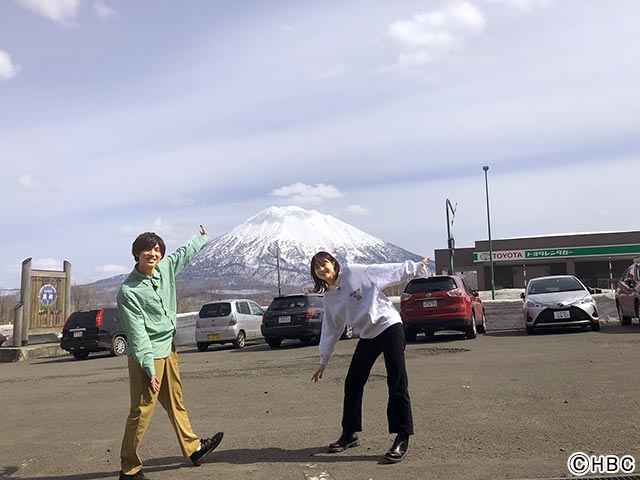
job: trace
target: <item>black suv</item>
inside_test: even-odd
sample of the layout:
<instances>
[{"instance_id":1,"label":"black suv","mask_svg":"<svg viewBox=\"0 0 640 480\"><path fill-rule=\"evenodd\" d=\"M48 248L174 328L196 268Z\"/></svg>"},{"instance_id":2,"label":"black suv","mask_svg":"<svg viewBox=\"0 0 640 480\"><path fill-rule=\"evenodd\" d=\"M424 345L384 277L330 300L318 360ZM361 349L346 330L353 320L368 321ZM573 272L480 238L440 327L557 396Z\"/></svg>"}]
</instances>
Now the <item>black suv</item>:
<instances>
[{"instance_id":1,"label":"black suv","mask_svg":"<svg viewBox=\"0 0 640 480\"><path fill-rule=\"evenodd\" d=\"M117 308L105 308L101 309L73 312L66 321L62 331L61 348L69 352L78 360L86 359L90 352L108 351L114 356L120 356L126 354L126 336L118 314Z\"/></svg>"},{"instance_id":2,"label":"black suv","mask_svg":"<svg viewBox=\"0 0 640 480\"><path fill-rule=\"evenodd\" d=\"M275 297L264 314L262 319L261 332L269 346L273 348L279 348L283 339L298 339L304 342L314 343L319 341L321 333L321 327L324 314L324 303L322 294L292 294ZM346 340L353 337L353 329L349 324L341 338Z\"/></svg>"}]
</instances>

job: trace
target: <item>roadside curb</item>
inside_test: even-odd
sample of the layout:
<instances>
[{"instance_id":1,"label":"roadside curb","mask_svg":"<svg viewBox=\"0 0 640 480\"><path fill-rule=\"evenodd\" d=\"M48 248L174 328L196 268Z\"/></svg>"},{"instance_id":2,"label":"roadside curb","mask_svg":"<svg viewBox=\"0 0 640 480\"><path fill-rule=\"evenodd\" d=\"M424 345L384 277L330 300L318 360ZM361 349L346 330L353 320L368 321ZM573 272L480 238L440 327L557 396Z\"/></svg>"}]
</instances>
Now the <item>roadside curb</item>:
<instances>
[{"instance_id":1,"label":"roadside curb","mask_svg":"<svg viewBox=\"0 0 640 480\"><path fill-rule=\"evenodd\" d=\"M17 347L4 347L0 348L0 363L16 362L30 359L54 357L69 355L67 351L61 349L58 343L48 343L46 344L40 344Z\"/></svg>"}]
</instances>

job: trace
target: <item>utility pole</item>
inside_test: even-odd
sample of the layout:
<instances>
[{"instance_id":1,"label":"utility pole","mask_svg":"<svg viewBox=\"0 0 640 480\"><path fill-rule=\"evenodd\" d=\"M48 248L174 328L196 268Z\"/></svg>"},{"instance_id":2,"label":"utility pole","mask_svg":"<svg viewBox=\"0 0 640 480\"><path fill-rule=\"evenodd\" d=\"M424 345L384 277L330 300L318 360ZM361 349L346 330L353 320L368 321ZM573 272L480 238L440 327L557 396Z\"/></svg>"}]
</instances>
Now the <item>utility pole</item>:
<instances>
[{"instance_id":1,"label":"utility pole","mask_svg":"<svg viewBox=\"0 0 640 480\"><path fill-rule=\"evenodd\" d=\"M277 274L278 294L280 297L281 293L281 279L280 275L279 248L279 244L280 243L276 242L276 258Z\"/></svg>"}]
</instances>

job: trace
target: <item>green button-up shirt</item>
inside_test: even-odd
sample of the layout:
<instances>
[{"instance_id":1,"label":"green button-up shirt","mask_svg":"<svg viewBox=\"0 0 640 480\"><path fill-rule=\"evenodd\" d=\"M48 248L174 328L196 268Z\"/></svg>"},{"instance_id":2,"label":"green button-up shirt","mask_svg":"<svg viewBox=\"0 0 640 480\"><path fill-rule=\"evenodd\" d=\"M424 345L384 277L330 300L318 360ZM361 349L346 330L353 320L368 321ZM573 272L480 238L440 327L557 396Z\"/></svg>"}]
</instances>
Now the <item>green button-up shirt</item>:
<instances>
[{"instance_id":1,"label":"green button-up shirt","mask_svg":"<svg viewBox=\"0 0 640 480\"><path fill-rule=\"evenodd\" d=\"M195 256L209 240L209 236L203 235L192 240L186 245L179 248L173 253L157 263L154 276L147 276L134 269L128 276L120 288L117 297L118 309L127 337L127 353L135 359L150 377L155 375L154 359L165 358L170 355L176 330L176 298L175 277Z\"/></svg>"}]
</instances>

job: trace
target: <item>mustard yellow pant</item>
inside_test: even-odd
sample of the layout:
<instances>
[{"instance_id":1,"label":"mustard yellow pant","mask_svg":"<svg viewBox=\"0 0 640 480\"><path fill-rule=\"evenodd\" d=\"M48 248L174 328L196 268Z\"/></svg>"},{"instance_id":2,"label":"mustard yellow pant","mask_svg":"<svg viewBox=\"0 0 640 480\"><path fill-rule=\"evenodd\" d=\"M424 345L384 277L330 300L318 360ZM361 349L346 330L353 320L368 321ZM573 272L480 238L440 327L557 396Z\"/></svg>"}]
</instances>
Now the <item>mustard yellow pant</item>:
<instances>
[{"instance_id":1,"label":"mustard yellow pant","mask_svg":"<svg viewBox=\"0 0 640 480\"><path fill-rule=\"evenodd\" d=\"M177 435L183 455L188 458L200 445L200 440L193 431L183 402L182 387L179 372L178 357L174 349L167 358L154 360L156 375L160 383L160 391L154 394L150 387L150 378L132 357L128 358L131 406L129 415L127 419L121 449L121 466L122 472L128 475L133 475L142 469L142 461L138 453L139 448L147 428L151 420L157 399L166 411Z\"/></svg>"}]
</instances>

